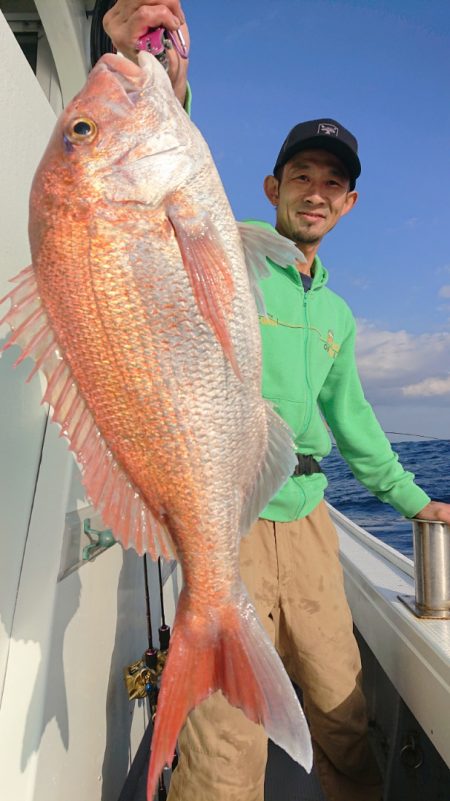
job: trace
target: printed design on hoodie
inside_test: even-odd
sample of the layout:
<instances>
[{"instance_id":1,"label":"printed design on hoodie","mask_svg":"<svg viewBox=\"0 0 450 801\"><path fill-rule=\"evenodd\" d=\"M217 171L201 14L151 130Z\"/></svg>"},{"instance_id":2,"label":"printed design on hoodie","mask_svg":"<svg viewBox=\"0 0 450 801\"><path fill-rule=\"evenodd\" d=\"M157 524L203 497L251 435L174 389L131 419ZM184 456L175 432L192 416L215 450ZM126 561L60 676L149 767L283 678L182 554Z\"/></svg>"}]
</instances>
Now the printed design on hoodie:
<instances>
[{"instance_id":1,"label":"printed design on hoodie","mask_svg":"<svg viewBox=\"0 0 450 801\"><path fill-rule=\"evenodd\" d=\"M339 352L341 345L335 342L333 330L328 330L326 338L322 335L320 330L312 326L297 324L286 323L280 320L276 317L267 313L266 315L259 315L260 324L270 326L280 326L295 329L301 329L310 331L318 336L330 358L335 359Z\"/></svg>"}]
</instances>

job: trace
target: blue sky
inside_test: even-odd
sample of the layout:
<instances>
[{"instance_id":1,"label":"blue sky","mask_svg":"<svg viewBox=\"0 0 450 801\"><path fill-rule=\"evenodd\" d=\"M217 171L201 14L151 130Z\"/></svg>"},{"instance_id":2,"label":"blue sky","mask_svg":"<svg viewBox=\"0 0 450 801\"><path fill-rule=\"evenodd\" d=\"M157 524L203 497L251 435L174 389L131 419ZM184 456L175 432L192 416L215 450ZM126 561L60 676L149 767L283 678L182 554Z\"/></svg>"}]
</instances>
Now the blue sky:
<instances>
[{"instance_id":1,"label":"blue sky","mask_svg":"<svg viewBox=\"0 0 450 801\"><path fill-rule=\"evenodd\" d=\"M273 213L262 191L263 176L270 172L282 142L290 128L299 121L319 117L334 117L350 129L358 138L363 171L357 187L360 193L358 206L325 240L319 252L330 273L330 287L346 299L361 324L358 351L363 382L384 427L450 438L450 5L447 0L337 0L269 0L217 3L204 0L185 0L183 5L190 26L192 42L190 76L194 96L193 117L210 146L237 218L256 217L273 221Z\"/></svg>"}]
</instances>

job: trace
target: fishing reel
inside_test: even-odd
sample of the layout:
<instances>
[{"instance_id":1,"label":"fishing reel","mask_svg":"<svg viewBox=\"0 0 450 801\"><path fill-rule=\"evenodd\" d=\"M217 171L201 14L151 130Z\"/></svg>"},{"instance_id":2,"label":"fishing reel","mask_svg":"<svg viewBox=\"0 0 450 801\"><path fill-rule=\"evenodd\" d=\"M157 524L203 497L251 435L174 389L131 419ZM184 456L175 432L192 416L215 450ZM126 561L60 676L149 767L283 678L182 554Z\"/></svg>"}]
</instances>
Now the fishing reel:
<instances>
[{"instance_id":1,"label":"fishing reel","mask_svg":"<svg viewBox=\"0 0 450 801\"><path fill-rule=\"evenodd\" d=\"M158 685L159 677L157 670L149 668L146 662L145 655L124 669L124 677L129 701L133 700L147 698L151 688Z\"/></svg>"},{"instance_id":2,"label":"fishing reel","mask_svg":"<svg viewBox=\"0 0 450 801\"><path fill-rule=\"evenodd\" d=\"M161 648L157 650L151 648L147 649L141 658L124 669L124 676L129 700L148 698L152 723L154 723L157 707L160 679L167 658L170 635L170 628L164 624L159 630L160 644ZM158 801L166 801L167 795L164 773L159 777L158 790ZM175 750L171 770L175 769L178 761L178 756Z\"/></svg>"},{"instance_id":3,"label":"fishing reel","mask_svg":"<svg viewBox=\"0 0 450 801\"><path fill-rule=\"evenodd\" d=\"M124 669L124 677L129 700L148 697L150 701L151 712L154 717L160 680L167 658L171 633L170 627L166 625L163 592L163 581L161 561L161 557L158 558L158 572L162 623L158 630L160 649L153 648L153 635L152 631L150 599L147 566L147 555L144 554L143 559L148 642L148 647L141 658Z\"/></svg>"},{"instance_id":4,"label":"fishing reel","mask_svg":"<svg viewBox=\"0 0 450 801\"><path fill-rule=\"evenodd\" d=\"M141 699L149 697L151 701L154 700L155 706L161 677L167 658L170 633L170 628L165 625L163 635L163 641L161 644L161 631L160 634L160 644L166 648L162 647L158 650L151 648L147 649L142 657L124 669L124 678L129 700ZM166 643L164 639L165 635L168 638Z\"/></svg>"},{"instance_id":5,"label":"fishing reel","mask_svg":"<svg viewBox=\"0 0 450 801\"><path fill-rule=\"evenodd\" d=\"M158 629L160 649L153 648L153 636L151 620L151 610L147 566L147 555L144 554L143 559L148 641L149 646L141 658L125 668L124 673L125 682L129 700L142 699L148 698L151 719L153 723L156 715L161 676L167 659L171 633L170 627L166 625L163 592L163 581L161 557L158 558L158 569L162 624ZM158 791L158 801L166 801L167 795L163 773L159 776ZM172 771L176 766L178 757L175 750L172 762Z\"/></svg>"}]
</instances>

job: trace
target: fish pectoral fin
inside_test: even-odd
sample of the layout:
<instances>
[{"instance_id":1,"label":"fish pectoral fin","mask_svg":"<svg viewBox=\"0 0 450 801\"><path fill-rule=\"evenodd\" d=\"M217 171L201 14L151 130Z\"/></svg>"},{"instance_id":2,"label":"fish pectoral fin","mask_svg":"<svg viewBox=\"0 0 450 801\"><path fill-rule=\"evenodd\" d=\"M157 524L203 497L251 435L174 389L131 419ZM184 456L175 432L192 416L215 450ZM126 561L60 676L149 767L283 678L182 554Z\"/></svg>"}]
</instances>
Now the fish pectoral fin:
<instances>
[{"instance_id":1,"label":"fish pectoral fin","mask_svg":"<svg viewBox=\"0 0 450 801\"><path fill-rule=\"evenodd\" d=\"M283 236L276 231L263 228L253 223L237 222L240 234L249 276L250 285L254 295L257 307L259 313L264 315L266 311L261 290L258 281L271 275L266 262L267 258L284 268L294 265L297 261L301 263L306 261L303 254L292 241Z\"/></svg>"},{"instance_id":2,"label":"fish pectoral fin","mask_svg":"<svg viewBox=\"0 0 450 801\"><path fill-rule=\"evenodd\" d=\"M230 314L235 291L234 281L231 269L222 246L219 232L207 216L198 216L193 212L187 213L183 206L176 204L168 208L168 217L174 229L184 266L188 275L195 299L202 317L213 331L237 377L241 378L227 320Z\"/></svg>"}]
</instances>

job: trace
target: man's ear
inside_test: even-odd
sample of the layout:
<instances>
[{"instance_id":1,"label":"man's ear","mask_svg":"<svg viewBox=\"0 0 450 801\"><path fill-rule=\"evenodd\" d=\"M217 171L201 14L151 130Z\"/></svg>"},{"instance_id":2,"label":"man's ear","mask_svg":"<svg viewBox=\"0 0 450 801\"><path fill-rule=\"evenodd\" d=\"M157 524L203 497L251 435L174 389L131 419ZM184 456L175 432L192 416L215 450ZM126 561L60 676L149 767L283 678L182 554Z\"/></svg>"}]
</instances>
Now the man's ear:
<instances>
[{"instance_id":1,"label":"man's ear","mask_svg":"<svg viewBox=\"0 0 450 801\"><path fill-rule=\"evenodd\" d=\"M340 216L343 216L350 212L355 205L358 199L358 192L354 190L348 192L346 200Z\"/></svg>"},{"instance_id":2,"label":"man's ear","mask_svg":"<svg viewBox=\"0 0 450 801\"><path fill-rule=\"evenodd\" d=\"M272 175L268 175L264 180L264 191L270 203L275 207L278 205L279 195L279 181Z\"/></svg>"}]
</instances>

